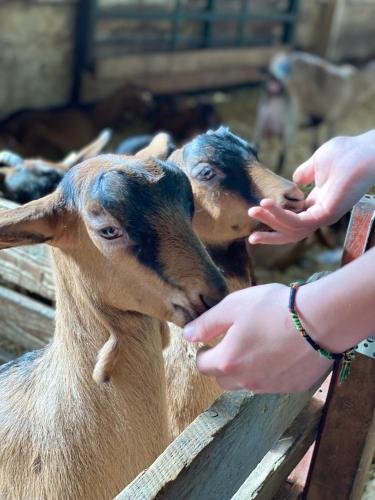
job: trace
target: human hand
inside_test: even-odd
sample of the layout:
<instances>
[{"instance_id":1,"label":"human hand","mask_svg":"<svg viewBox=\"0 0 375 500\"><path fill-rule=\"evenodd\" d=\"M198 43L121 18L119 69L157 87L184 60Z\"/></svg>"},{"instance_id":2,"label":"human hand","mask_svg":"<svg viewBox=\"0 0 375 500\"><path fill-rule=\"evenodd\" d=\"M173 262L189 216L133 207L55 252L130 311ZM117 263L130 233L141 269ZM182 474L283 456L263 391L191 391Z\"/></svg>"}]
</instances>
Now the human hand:
<instances>
[{"instance_id":1,"label":"human hand","mask_svg":"<svg viewBox=\"0 0 375 500\"><path fill-rule=\"evenodd\" d=\"M276 232L254 232L249 238L250 244L284 244L302 240L321 226L332 224L340 219L361 197L375 181L375 131L371 131L359 136L353 137L337 137L322 145L306 162L296 169L293 179L297 184L309 184L314 182L315 186L308 196L305 203L305 210L298 214L284 209L269 199L262 200L259 206L248 209L250 216L272 228Z\"/></svg>"},{"instance_id":2,"label":"human hand","mask_svg":"<svg viewBox=\"0 0 375 500\"><path fill-rule=\"evenodd\" d=\"M184 334L187 340L206 343L221 335L226 334L215 347L200 349L197 355L197 367L204 374L215 377L222 388L228 390L249 389L259 393L292 392L306 390L326 372L331 362L319 355L296 331L288 312L289 287L278 284L272 284L252 287L231 294L214 307L185 327Z\"/></svg>"}]
</instances>

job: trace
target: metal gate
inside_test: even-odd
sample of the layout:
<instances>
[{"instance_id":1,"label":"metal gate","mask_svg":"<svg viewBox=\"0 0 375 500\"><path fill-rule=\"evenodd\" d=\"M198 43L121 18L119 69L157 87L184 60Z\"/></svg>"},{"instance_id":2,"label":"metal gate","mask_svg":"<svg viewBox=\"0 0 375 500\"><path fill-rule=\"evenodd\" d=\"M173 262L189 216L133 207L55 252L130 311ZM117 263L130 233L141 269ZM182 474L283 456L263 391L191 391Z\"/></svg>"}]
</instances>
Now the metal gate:
<instances>
[{"instance_id":1,"label":"metal gate","mask_svg":"<svg viewBox=\"0 0 375 500\"><path fill-rule=\"evenodd\" d=\"M76 42L74 69L73 101L79 100L81 75L83 71L91 71L95 66L95 61L117 54L131 53L170 52L205 49L266 46L283 43L292 44L293 40L299 5L299 0L131 0L113 2L92 0L80 0L77 4Z\"/></svg>"}]
</instances>

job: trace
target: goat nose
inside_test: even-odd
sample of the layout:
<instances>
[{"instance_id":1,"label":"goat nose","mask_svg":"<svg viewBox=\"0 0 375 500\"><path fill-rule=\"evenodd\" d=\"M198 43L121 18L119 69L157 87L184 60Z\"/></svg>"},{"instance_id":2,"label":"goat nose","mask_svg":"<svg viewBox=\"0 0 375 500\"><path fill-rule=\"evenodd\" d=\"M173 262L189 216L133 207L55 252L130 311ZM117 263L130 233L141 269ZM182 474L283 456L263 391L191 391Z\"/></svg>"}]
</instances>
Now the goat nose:
<instances>
[{"instance_id":1,"label":"goat nose","mask_svg":"<svg viewBox=\"0 0 375 500\"><path fill-rule=\"evenodd\" d=\"M288 190L284 192L283 196L284 198L283 203L283 207L297 212L302 210L304 206L304 193L299 189L297 185L293 183Z\"/></svg>"},{"instance_id":2,"label":"goat nose","mask_svg":"<svg viewBox=\"0 0 375 500\"><path fill-rule=\"evenodd\" d=\"M221 299L220 299L216 297L211 297L207 295L201 295L200 297L202 302L206 308L207 310L213 307L220 302Z\"/></svg>"}]
</instances>

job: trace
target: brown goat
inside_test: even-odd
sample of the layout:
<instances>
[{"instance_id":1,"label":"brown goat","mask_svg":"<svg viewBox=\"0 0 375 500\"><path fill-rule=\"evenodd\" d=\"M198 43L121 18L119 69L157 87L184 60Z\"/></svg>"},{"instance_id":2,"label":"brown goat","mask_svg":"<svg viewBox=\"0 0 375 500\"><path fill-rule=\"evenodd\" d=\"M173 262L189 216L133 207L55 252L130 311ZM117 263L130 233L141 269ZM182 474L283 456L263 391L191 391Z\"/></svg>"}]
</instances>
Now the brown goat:
<instances>
[{"instance_id":1,"label":"brown goat","mask_svg":"<svg viewBox=\"0 0 375 500\"><path fill-rule=\"evenodd\" d=\"M204 242L209 253L224 275L231 292L254 284L252 262L246 247L247 236L259 226L247 216L248 208L256 204L264 197L272 198L286 208L297 211L302 208L304 196L295 184L269 171L258 162L255 152L249 144L222 126L216 132L210 131L197 137L170 156L188 176L192 186L196 208L192 226ZM213 379L200 375L196 368L195 361L197 346L187 342L183 339L181 330L170 324L171 336L170 344L164 352L166 368L167 394L171 431L175 438L200 413L210 405L222 391ZM160 148L159 155L165 155L167 140L156 137L150 147L137 154L146 158L148 150L152 156L156 154L156 145L164 144L164 148Z\"/></svg>"},{"instance_id":2,"label":"brown goat","mask_svg":"<svg viewBox=\"0 0 375 500\"><path fill-rule=\"evenodd\" d=\"M160 454L169 441L161 334L168 319L182 326L225 295L225 282L192 229L193 197L187 177L173 164L156 160L143 161L115 155L103 155L74 167L67 173L58 189L46 197L0 214L0 249L44 242L51 245L56 283L56 325L54 339L45 347L0 367L0 499L110 499Z\"/></svg>"},{"instance_id":3,"label":"brown goat","mask_svg":"<svg viewBox=\"0 0 375 500\"><path fill-rule=\"evenodd\" d=\"M107 97L96 103L73 105L58 108L46 109L23 110L15 113L0 122L0 148L13 150L24 157L33 157L41 155L52 160L58 160L72 150L77 150L81 145L89 142L103 129L109 127L114 128L132 123L134 127L137 120L146 121L154 107L151 94L149 92L128 86L124 86Z\"/></svg>"},{"instance_id":4,"label":"brown goat","mask_svg":"<svg viewBox=\"0 0 375 500\"><path fill-rule=\"evenodd\" d=\"M282 83L295 103L299 112L308 119L308 125L316 129L313 139L312 150L315 151L319 145L319 126L324 123L328 125L328 139L335 135L335 127L344 117L355 111L355 106L364 102L373 96L375 92L374 80L375 74L375 61L371 62L359 70L353 66L345 64L341 65L333 64L326 60L315 55L304 52L294 51L287 53L278 53L271 60L269 66L270 73ZM297 119L297 113L291 113L289 117Z\"/></svg>"},{"instance_id":5,"label":"brown goat","mask_svg":"<svg viewBox=\"0 0 375 500\"><path fill-rule=\"evenodd\" d=\"M279 145L278 158L275 167L275 172L280 174L286 162L288 150L294 139L296 126L297 108L294 96L288 90L284 84L269 74L264 83L260 99L258 100L255 128L253 139L254 143L261 149L265 141L271 139L277 139Z\"/></svg>"},{"instance_id":6,"label":"brown goat","mask_svg":"<svg viewBox=\"0 0 375 500\"><path fill-rule=\"evenodd\" d=\"M40 198L52 192L57 186L67 171L76 164L84 160L95 156L102 152L110 140L112 135L110 130L106 129L92 142L77 152L72 152L63 160L59 162L54 162L39 158L33 159L24 159L19 155L13 152L7 151L0 151L0 190L6 198L21 204Z\"/></svg>"}]
</instances>

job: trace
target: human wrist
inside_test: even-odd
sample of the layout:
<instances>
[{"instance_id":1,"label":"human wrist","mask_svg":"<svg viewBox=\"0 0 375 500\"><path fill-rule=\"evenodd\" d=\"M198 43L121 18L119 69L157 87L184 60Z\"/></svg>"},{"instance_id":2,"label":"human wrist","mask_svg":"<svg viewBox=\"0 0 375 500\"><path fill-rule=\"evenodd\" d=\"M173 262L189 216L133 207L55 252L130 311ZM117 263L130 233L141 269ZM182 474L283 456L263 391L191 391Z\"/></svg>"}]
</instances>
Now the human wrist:
<instances>
[{"instance_id":1,"label":"human wrist","mask_svg":"<svg viewBox=\"0 0 375 500\"><path fill-rule=\"evenodd\" d=\"M363 134L359 135L354 138L357 144L357 148L359 152L359 159L357 167L359 171L364 182L370 186L375 184L375 129L367 132Z\"/></svg>"},{"instance_id":2,"label":"human wrist","mask_svg":"<svg viewBox=\"0 0 375 500\"><path fill-rule=\"evenodd\" d=\"M333 353L341 353L352 347L355 343L350 336L350 332L346 332L340 320L340 304L334 298L325 285L323 279L315 282L304 285L299 288L296 298L295 307L303 326L312 339L321 347L326 350Z\"/></svg>"}]
</instances>

